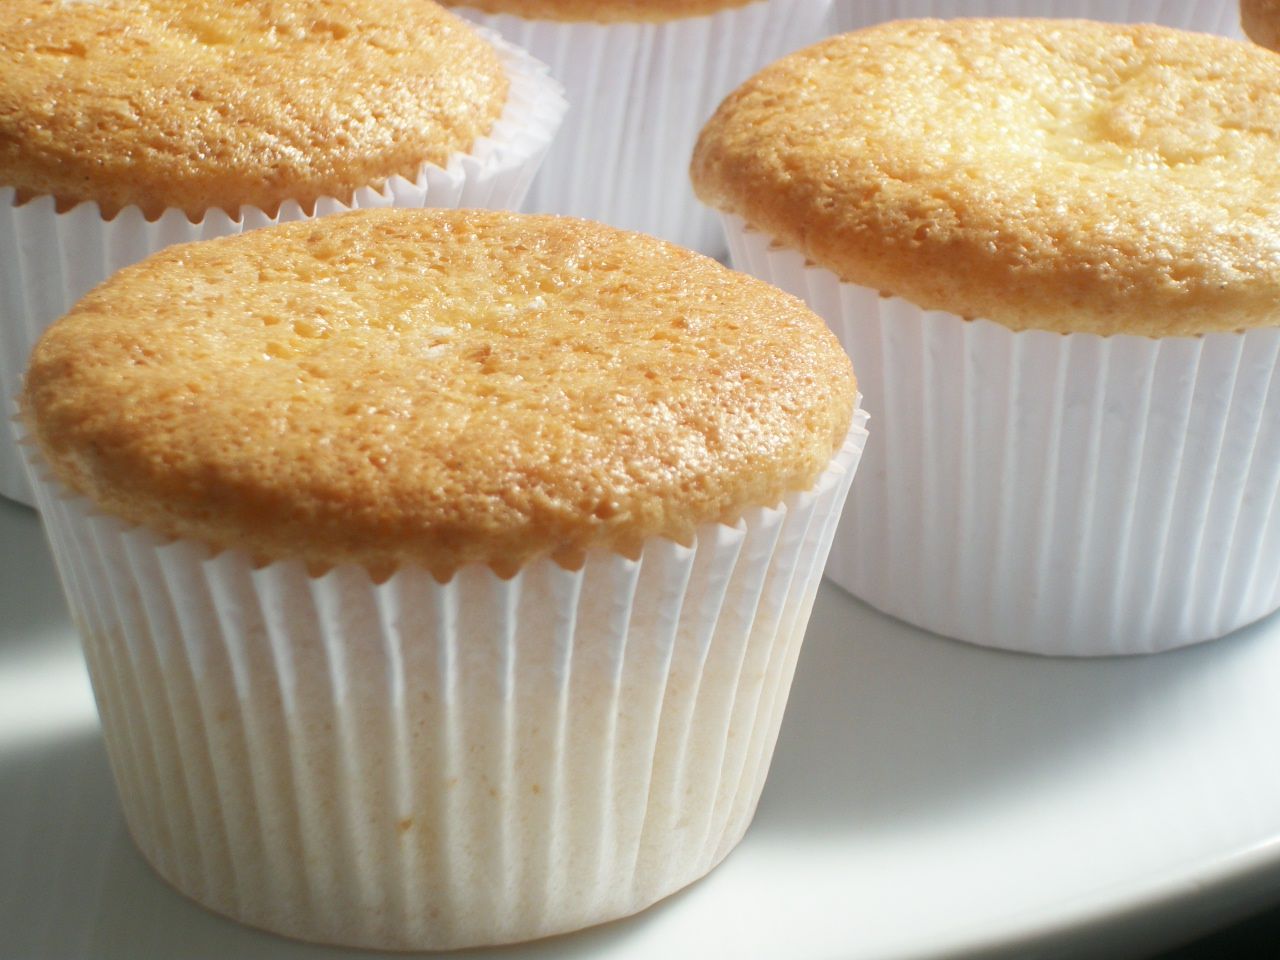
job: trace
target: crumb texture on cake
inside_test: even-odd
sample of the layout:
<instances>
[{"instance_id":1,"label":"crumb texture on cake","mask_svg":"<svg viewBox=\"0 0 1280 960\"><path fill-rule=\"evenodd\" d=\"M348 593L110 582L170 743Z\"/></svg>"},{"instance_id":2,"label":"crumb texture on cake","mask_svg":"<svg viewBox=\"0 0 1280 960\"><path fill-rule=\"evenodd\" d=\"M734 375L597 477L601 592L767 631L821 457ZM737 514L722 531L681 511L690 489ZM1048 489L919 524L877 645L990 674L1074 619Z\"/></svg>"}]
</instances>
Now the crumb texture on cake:
<instances>
[{"instance_id":1,"label":"crumb texture on cake","mask_svg":"<svg viewBox=\"0 0 1280 960\"><path fill-rule=\"evenodd\" d=\"M726 9L769 0L440 0L447 6L471 8L494 14L508 14L532 20L551 20L585 22L659 22L708 15ZM815 0L797 0L803 3L815 2Z\"/></svg>"},{"instance_id":2,"label":"crumb texture on cake","mask_svg":"<svg viewBox=\"0 0 1280 960\"><path fill-rule=\"evenodd\" d=\"M1241 24L1245 34L1257 43L1274 51L1280 51L1280 0L1240 0L1240 10Z\"/></svg>"},{"instance_id":3,"label":"crumb texture on cake","mask_svg":"<svg viewBox=\"0 0 1280 960\"><path fill-rule=\"evenodd\" d=\"M22 403L27 422L56 478L106 511L162 533L246 550L262 561L297 558L319 568L353 561L381 576L408 562L446 578L463 563L487 563L505 575L535 556L548 555L571 567L595 546L635 555L647 537L664 536L687 544L700 523L735 521L748 507L773 505L790 491L809 489L840 446L851 421L856 389L848 358L819 318L794 297L673 244L585 221L494 212L385 210L339 215L166 250L103 283L46 333L32 355Z\"/></svg>"},{"instance_id":4,"label":"crumb texture on cake","mask_svg":"<svg viewBox=\"0 0 1280 960\"><path fill-rule=\"evenodd\" d=\"M1120 26L1078 20L907 20L838 36L786 57L749 80L726 100L700 136L691 168L697 194L714 208L733 213L846 280L907 298L921 307L988 319L1019 329L1168 336L1280 324L1280 58L1251 44L1153 26Z\"/></svg>"},{"instance_id":5,"label":"crumb texture on cake","mask_svg":"<svg viewBox=\"0 0 1280 960\"><path fill-rule=\"evenodd\" d=\"M247 204L272 212L285 199L307 206L324 195L346 200L356 190L398 174L413 179L423 162L442 164L491 130L506 101L508 81L496 50L457 17L429 0L241 0L235 3L203 3L192 0L5 0L0 11L0 185L17 188L20 196L55 195L63 208L84 201L98 201L107 217L132 204L151 216L176 207L197 220L210 208L234 211Z\"/></svg>"}]
</instances>

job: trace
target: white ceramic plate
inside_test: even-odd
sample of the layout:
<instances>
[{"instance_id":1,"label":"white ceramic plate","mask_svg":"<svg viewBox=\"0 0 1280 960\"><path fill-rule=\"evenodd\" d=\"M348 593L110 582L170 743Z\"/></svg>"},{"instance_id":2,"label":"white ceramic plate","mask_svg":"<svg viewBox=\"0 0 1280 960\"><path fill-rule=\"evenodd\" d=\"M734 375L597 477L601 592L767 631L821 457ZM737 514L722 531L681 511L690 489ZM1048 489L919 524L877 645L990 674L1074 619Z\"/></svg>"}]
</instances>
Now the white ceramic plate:
<instances>
[{"instance_id":1,"label":"white ceramic plate","mask_svg":"<svg viewBox=\"0 0 1280 960\"><path fill-rule=\"evenodd\" d=\"M1103 661L1047 660L980 649L931 637L886 619L827 585L820 594L772 773L754 824L740 848L711 877L638 917L572 936L505 950L469 952L465 960L542 958L844 960L867 957L1144 954L1229 920L1280 895L1280 621L1274 618L1223 641L1157 657ZM309 947L238 927L191 904L159 881L134 852L124 832L84 670L34 513L0 501L0 956L7 958L332 958L370 954Z\"/></svg>"}]
</instances>

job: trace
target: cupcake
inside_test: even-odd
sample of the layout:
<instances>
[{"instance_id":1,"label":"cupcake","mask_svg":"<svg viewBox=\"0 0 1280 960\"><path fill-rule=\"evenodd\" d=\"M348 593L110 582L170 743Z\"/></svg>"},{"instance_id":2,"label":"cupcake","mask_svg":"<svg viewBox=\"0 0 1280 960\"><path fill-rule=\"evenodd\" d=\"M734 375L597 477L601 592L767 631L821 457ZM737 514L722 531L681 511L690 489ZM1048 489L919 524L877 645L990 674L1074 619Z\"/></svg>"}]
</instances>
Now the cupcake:
<instances>
[{"instance_id":1,"label":"cupcake","mask_svg":"<svg viewBox=\"0 0 1280 960\"><path fill-rule=\"evenodd\" d=\"M686 167L699 128L734 87L772 60L822 37L830 0L444 0L464 16L493 29L550 65L552 75L564 84L571 107L564 126L529 194L525 210L585 217L652 234L713 255L724 253L723 238L714 219L697 205L688 187Z\"/></svg>"},{"instance_id":2,"label":"cupcake","mask_svg":"<svg viewBox=\"0 0 1280 960\"><path fill-rule=\"evenodd\" d=\"M1235 0L832 0L831 19L836 32L845 32L892 20L919 18L1004 17L1082 18L1105 22L1128 23L1154 23L1183 29L1240 37L1240 16Z\"/></svg>"},{"instance_id":3,"label":"cupcake","mask_svg":"<svg viewBox=\"0 0 1280 960\"><path fill-rule=\"evenodd\" d=\"M115 275L49 329L34 351L22 401L40 507L84 647L126 819L142 854L173 886L214 911L294 938L384 949L440 949L518 941L588 926L635 912L708 872L734 847L750 821L768 768L796 659L833 533L865 436L848 359L821 320L790 295L673 245L584 221L485 211L358 211L170 249Z\"/></svg>"},{"instance_id":4,"label":"cupcake","mask_svg":"<svg viewBox=\"0 0 1280 960\"><path fill-rule=\"evenodd\" d=\"M827 320L856 358L869 413L879 419L853 505L837 538L827 575L879 609L940 634L1015 650L1079 655L1151 652L1221 636L1280 607L1280 528L1272 507L1280 488L1280 385L1274 383L1280 339L1280 61L1259 47L1160 27L1040 20L898 21L830 39L763 70L728 99L702 133L691 170L698 194L724 215L734 264L800 295Z\"/></svg>"},{"instance_id":5,"label":"cupcake","mask_svg":"<svg viewBox=\"0 0 1280 960\"><path fill-rule=\"evenodd\" d=\"M565 109L559 88L536 61L503 42L485 40L458 18L428 0L257 0L214 6L189 0L105 0L93 3L11 0L0 7L0 188L0 397L7 413L31 346L42 330L111 272L171 243L230 234L271 223L367 206L517 206ZM30 495L7 425L0 429L0 494L29 503Z\"/></svg>"},{"instance_id":6,"label":"cupcake","mask_svg":"<svg viewBox=\"0 0 1280 960\"><path fill-rule=\"evenodd\" d=\"M1253 41L1272 50L1280 50L1280 0L1240 0L1239 9L1240 20L1244 33Z\"/></svg>"}]
</instances>

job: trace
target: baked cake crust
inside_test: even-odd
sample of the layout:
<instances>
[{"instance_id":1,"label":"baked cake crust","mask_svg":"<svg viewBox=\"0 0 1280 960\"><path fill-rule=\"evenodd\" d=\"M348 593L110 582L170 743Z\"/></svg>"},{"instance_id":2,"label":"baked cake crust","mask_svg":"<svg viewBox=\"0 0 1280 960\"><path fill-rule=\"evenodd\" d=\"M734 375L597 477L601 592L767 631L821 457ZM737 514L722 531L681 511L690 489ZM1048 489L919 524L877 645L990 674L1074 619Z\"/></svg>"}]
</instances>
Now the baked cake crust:
<instances>
[{"instance_id":1,"label":"baked cake crust","mask_svg":"<svg viewBox=\"0 0 1280 960\"><path fill-rule=\"evenodd\" d=\"M322 196L348 199L359 187L378 186L397 173L413 180L424 161L442 165L489 132L505 105L508 83L498 52L457 17L429 0L252 0L226 4L175 0L5 0L0 12L0 184L17 188L19 196L54 195L64 209L82 201L97 201L107 217L132 204L154 218L166 208L183 209L193 221L214 207L234 214L244 204L272 212L287 198L308 206Z\"/></svg>"},{"instance_id":2,"label":"baked cake crust","mask_svg":"<svg viewBox=\"0 0 1280 960\"><path fill-rule=\"evenodd\" d=\"M1257 43L1274 51L1280 51L1280 0L1240 0L1240 9L1241 25L1246 35Z\"/></svg>"},{"instance_id":3,"label":"baked cake crust","mask_svg":"<svg viewBox=\"0 0 1280 960\"><path fill-rule=\"evenodd\" d=\"M771 65L730 96L702 132L691 167L697 195L849 281L903 297L924 308L989 319L1016 329L1177 336L1280 324L1280 58L1251 44L1153 26L1123 26L1082 21L975 20L893 22L830 39Z\"/></svg>"},{"instance_id":4,"label":"baked cake crust","mask_svg":"<svg viewBox=\"0 0 1280 960\"><path fill-rule=\"evenodd\" d=\"M170 249L113 276L46 332L31 358L23 404L28 427L57 479L110 513L170 536L247 550L260 561L300 558L316 569L357 562L382 577L404 564L421 564L443 579L465 563L486 563L505 575L540 554L573 566L593 547L635 555L647 538L661 536L688 543L700 523L734 521L749 507L776 504L786 493L810 488L841 444L851 423L856 389L848 358L819 318L794 297L675 245L586 221L479 211L383 210L333 216Z\"/></svg>"}]
</instances>

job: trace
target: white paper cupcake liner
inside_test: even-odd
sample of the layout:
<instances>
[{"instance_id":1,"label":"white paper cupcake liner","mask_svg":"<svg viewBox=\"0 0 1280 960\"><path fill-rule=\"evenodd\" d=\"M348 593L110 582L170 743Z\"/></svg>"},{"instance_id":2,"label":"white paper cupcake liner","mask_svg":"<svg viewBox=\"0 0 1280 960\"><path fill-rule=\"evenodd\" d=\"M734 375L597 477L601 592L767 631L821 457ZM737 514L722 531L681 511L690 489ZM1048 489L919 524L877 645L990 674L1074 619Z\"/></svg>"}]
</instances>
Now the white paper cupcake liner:
<instances>
[{"instance_id":1,"label":"white paper cupcake liner","mask_svg":"<svg viewBox=\"0 0 1280 960\"><path fill-rule=\"evenodd\" d=\"M861 409L843 447L811 491L787 496L776 508L749 510L738 524L703 526L691 548L654 538L636 561L600 551L574 572L542 559L505 582L483 566L465 568L443 586L421 569L404 569L379 586L359 567L343 567L315 579L296 561L254 569L246 555L158 537L99 514L43 476L36 491L74 619L81 632L110 757L130 832L153 867L180 891L221 914L299 939L390 949L440 949L523 940L589 926L636 912L708 872L738 842L751 819L767 772L800 646L840 512L867 435Z\"/></svg>"},{"instance_id":2,"label":"white paper cupcake liner","mask_svg":"<svg viewBox=\"0 0 1280 960\"><path fill-rule=\"evenodd\" d=\"M868 410L876 422L853 497L833 549L826 574L848 591L887 613L931 631L976 643L1043 654L1099 655L1155 652L1224 635L1280 608L1280 417L1280 329L1162 339L1010 330L991 321L969 321L849 284L731 217L724 217L734 265L801 297L831 325L853 358Z\"/></svg>"},{"instance_id":3,"label":"white paper cupcake liner","mask_svg":"<svg viewBox=\"0 0 1280 960\"><path fill-rule=\"evenodd\" d=\"M1241 38L1238 0L834 0L831 10L832 32L841 33L892 20L922 18L987 17L1030 17L1073 18L1122 23L1155 23L1182 29Z\"/></svg>"},{"instance_id":4,"label":"white paper cupcake liner","mask_svg":"<svg viewBox=\"0 0 1280 960\"><path fill-rule=\"evenodd\" d=\"M348 200L321 198L310 213L295 201L284 202L274 217L254 207L242 207L235 217L220 209L209 210L199 223L192 223L182 210L170 209L150 222L136 206L127 208L105 221L96 203L83 203L64 213L56 212L54 198L46 196L15 206L15 189L0 186L0 395L6 408L19 391L28 355L42 332L93 287L118 270L170 245L241 233L258 227L363 208L381 207L518 208L567 109L562 90L540 62L490 32L481 31L498 49L511 80L508 101L489 135L476 141L469 153L453 155L446 167L425 163L414 182L395 175L379 189L363 187ZM32 505L32 494L7 425L0 424L0 495Z\"/></svg>"},{"instance_id":5,"label":"white paper cupcake liner","mask_svg":"<svg viewBox=\"0 0 1280 960\"><path fill-rule=\"evenodd\" d=\"M649 23L599 23L531 20L459 7L455 11L504 35L550 65L552 75L564 84L571 107L563 128L529 194L525 210L583 217L654 235L715 256L724 251L716 220L694 200L687 169L698 133L724 97L763 66L822 36L830 0L760 0L710 15Z\"/></svg>"}]
</instances>

